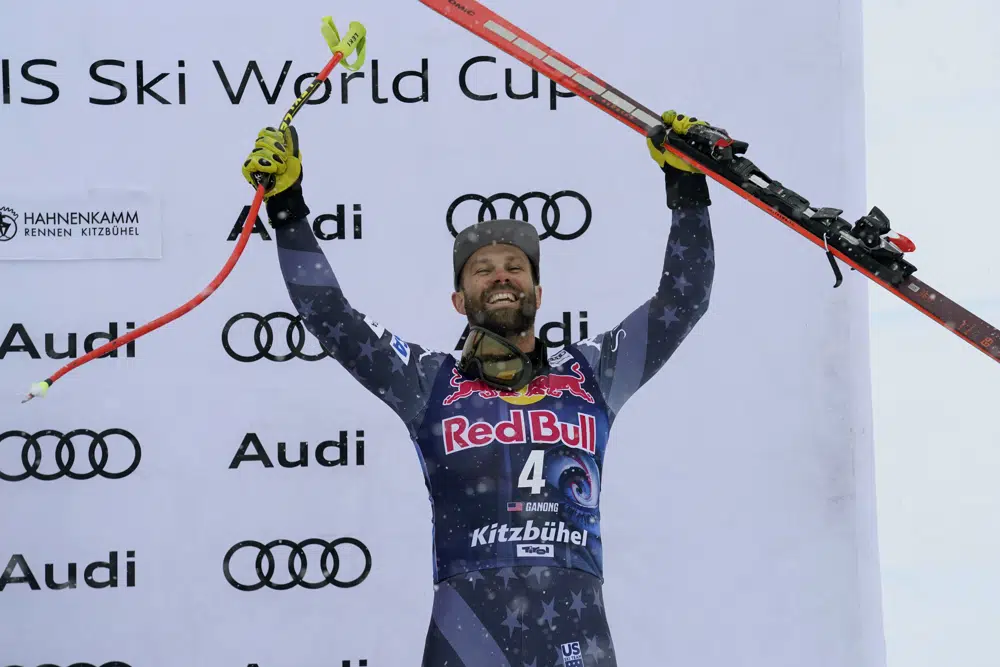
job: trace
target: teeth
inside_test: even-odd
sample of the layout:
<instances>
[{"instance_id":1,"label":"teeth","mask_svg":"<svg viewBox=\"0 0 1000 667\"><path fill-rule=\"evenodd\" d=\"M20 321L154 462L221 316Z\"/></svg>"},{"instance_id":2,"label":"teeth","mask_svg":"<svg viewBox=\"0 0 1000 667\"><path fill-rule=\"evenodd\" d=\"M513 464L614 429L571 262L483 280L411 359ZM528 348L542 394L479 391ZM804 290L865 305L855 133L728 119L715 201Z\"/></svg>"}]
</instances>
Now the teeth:
<instances>
[{"instance_id":1,"label":"teeth","mask_svg":"<svg viewBox=\"0 0 1000 667\"><path fill-rule=\"evenodd\" d=\"M489 298L488 303L492 304L502 301L514 302L516 300L515 296L511 293L501 293L493 295Z\"/></svg>"}]
</instances>

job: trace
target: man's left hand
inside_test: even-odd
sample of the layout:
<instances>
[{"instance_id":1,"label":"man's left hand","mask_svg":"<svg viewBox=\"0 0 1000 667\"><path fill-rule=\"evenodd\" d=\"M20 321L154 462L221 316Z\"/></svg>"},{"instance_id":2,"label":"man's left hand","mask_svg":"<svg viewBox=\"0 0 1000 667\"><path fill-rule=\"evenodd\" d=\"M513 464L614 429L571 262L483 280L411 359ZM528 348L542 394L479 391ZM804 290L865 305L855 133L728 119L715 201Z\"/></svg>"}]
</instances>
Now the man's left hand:
<instances>
[{"instance_id":1,"label":"man's left hand","mask_svg":"<svg viewBox=\"0 0 1000 667\"><path fill-rule=\"evenodd\" d=\"M664 148L661 144L657 144L651 137L647 136L646 140L648 149L651 156L661 169L666 165L682 171L693 173L703 173ZM687 133L688 129L694 125L709 125L706 121L677 113L674 109L661 114L661 118L668 129L682 135Z\"/></svg>"}]
</instances>

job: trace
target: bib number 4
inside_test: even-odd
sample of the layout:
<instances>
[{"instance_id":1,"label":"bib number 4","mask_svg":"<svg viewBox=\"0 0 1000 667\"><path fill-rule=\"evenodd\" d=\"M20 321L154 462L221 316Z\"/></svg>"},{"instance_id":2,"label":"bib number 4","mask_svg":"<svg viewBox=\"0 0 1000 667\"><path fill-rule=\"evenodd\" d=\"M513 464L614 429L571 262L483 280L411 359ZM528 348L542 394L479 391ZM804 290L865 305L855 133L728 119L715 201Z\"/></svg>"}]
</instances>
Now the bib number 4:
<instances>
[{"instance_id":1,"label":"bib number 4","mask_svg":"<svg viewBox=\"0 0 1000 667\"><path fill-rule=\"evenodd\" d=\"M544 476L544 458L545 450L539 449L537 450L532 450L518 478L518 488L529 488L531 494L539 494L546 484Z\"/></svg>"}]
</instances>

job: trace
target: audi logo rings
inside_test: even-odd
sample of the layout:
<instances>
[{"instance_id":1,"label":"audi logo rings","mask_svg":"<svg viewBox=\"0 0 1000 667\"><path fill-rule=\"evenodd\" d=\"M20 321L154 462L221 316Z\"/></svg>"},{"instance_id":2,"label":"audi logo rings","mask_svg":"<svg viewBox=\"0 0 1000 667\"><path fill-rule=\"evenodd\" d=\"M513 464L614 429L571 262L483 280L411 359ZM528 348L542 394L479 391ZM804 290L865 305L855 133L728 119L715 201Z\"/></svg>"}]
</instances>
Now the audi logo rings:
<instances>
[{"instance_id":1,"label":"audi logo rings","mask_svg":"<svg viewBox=\"0 0 1000 667\"><path fill-rule=\"evenodd\" d=\"M223 560L223 569L226 580L235 588L242 591L255 591L265 587L275 590L287 590L297 585L307 589L314 590L330 585L339 588L350 588L359 585L369 574L372 566L371 553L364 543L354 538L344 537L329 541L318 539L308 539L298 543L283 538L266 543L250 540L241 541L229 549ZM255 567L257 582L249 584L240 583L232 576L231 563L235 555L243 548L256 550ZM349 545L359 551L364 560L364 565L359 575L353 579L341 581L337 578L343 563L339 549L343 545ZM273 551L277 547L288 547L287 566L290 580L284 583L274 583L273 578L276 567ZM323 577L315 581L306 581L306 575L309 565L305 549L310 546L322 548L318 560ZM332 566L328 567L328 560L332 560Z\"/></svg>"},{"instance_id":2,"label":"audi logo rings","mask_svg":"<svg viewBox=\"0 0 1000 667\"><path fill-rule=\"evenodd\" d=\"M302 324L301 317L282 312L271 313L265 316L250 312L242 312L232 317L226 322L221 335L223 347L229 356L237 361L249 363L263 359L278 362L282 362L297 358L313 362L332 355L323 349L317 354L304 353L304 349L307 339L312 337ZM257 352L247 355L236 352L231 341L231 329L241 320L250 320L256 322L253 332L252 340ZM273 354L272 349L276 336L271 323L277 320L283 320L288 323L284 336L289 352L285 354Z\"/></svg>"},{"instance_id":3,"label":"audi logo rings","mask_svg":"<svg viewBox=\"0 0 1000 667\"><path fill-rule=\"evenodd\" d=\"M531 222L527 205L528 201L538 199L542 202L539 220L544 230L539 235L540 241L550 237L562 240L572 240L580 237L590 226L592 219L592 208L588 200L579 193L571 190L562 190L550 196L542 192L534 191L518 196L508 193L498 193L488 197L476 194L466 194L459 197L449 206L446 216L447 228L454 238L460 232L455 226L453 217L457 208L465 202L480 202L476 218L468 224L498 219L498 213L494 203L501 201L510 201L511 205L508 218ZM563 213L557 201L566 198L575 199L582 205L583 211L582 220L578 220L569 232L566 225L560 228L563 218Z\"/></svg>"},{"instance_id":4,"label":"audi logo rings","mask_svg":"<svg viewBox=\"0 0 1000 667\"><path fill-rule=\"evenodd\" d=\"M77 480L86 480L99 476L109 479L120 479L129 475L137 469L141 458L141 449L138 439L131 433L119 427L97 432L87 429L77 429L64 434L51 428L31 434L24 431L9 431L0 433L0 480L12 482L22 481L30 477L45 481L50 481L65 477ZM41 439L57 438L54 453L57 470L51 473L41 472L42 452ZM109 441L113 441L117 452L123 448L131 450L131 462L119 472L109 471L108 464L111 458ZM78 454L73 439L79 442L84 438L90 439L87 455L90 470L78 472L72 470ZM4 468L10 469L9 442L21 442L20 463L21 472L5 472Z\"/></svg>"}]
</instances>

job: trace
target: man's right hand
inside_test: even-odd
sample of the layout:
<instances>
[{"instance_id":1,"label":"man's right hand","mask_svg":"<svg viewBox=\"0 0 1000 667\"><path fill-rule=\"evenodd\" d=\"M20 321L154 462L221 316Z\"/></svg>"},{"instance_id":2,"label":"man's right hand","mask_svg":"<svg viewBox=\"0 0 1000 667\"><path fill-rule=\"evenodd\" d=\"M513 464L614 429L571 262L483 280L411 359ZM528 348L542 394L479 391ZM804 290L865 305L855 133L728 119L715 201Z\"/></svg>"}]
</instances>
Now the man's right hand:
<instances>
[{"instance_id":1,"label":"man's right hand","mask_svg":"<svg viewBox=\"0 0 1000 667\"><path fill-rule=\"evenodd\" d=\"M283 134L273 127L266 127L259 132L253 149L243 164L242 172L247 181L256 189L258 184L254 174L264 174L267 178L264 182L266 189L264 200L269 199L293 186L301 179L302 169L296 129L290 124ZM266 187L270 181L274 181L272 187Z\"/></svg>"}]
</instances>

